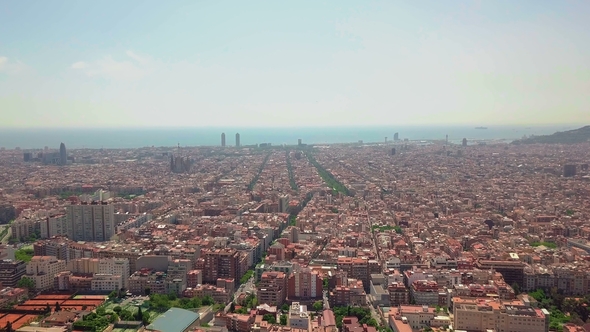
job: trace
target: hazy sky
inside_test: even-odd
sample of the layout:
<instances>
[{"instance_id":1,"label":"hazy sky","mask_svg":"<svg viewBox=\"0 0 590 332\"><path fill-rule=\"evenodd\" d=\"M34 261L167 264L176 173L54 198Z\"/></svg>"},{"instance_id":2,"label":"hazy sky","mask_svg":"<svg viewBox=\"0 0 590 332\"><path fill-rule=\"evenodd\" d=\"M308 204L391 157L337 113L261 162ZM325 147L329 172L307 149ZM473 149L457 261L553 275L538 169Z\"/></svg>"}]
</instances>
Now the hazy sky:
<instances>
[{"instance_id":1,"label":"hazy sky","mask_svg":"<svg viewBox=\"0 0 590 332\"><path fill-rule=\"evenodd\" d=\"M0 0L0 127L186 126L264 126L408 124L590 124L590 0L545 1L541 0L434 1L193 1L30 1Z\"/></svg>"}]
</instances>

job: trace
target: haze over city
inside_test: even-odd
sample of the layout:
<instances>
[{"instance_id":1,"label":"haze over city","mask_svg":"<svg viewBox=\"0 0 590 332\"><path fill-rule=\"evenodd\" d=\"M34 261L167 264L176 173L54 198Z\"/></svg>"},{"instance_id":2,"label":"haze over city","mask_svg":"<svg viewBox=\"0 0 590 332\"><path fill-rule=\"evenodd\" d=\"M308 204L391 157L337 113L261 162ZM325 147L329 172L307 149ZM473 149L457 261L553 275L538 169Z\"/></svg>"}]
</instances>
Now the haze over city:
<instances>
[{"instance_id":1,"label":"haze over city","mask_svg":"<svg viewBox=\"0 0 590 332\"><path fill-rule=\"evenodd\" d=\"M57 127L145 127L214 126L252 127L390 125L529 125L584 124L590 122L590 67L590 30L586 19L590 16L590 4L586 1L411 1L322 1L272 2L122 1L78 2L66 1L36 2L2 1L0 8L0 126L6 128Z\"/></svg>"},{"instance_id":2,"label":"haze over city","mask_svg":"<svg viewBox=\"0 0 590 332\"><path fill-rule=\"evenodd\" d=\"M452 332L590 332L590 61L590 1L540 1L160 1L0 1L0 332Z\"/></svg>"}]
</instances>

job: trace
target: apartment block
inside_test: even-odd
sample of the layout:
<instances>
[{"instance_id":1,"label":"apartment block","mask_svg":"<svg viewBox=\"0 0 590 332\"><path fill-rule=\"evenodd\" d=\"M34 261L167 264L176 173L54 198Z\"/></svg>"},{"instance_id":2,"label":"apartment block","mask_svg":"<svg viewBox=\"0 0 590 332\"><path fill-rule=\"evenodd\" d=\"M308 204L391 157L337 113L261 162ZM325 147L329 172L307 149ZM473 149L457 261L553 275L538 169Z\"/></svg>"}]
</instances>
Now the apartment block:
<instances>
[{"instance_id":1,"label":"apartment block","mask_svg":"<svg viewBox=\"0 0 590 332\"><path fill-rule=\"evenodd\" d=\"M394 282L389 285L388 288L390 306L394 306L403 305L409 304L409 292L407 288L401 283Z\"/></svg>"},{"instance_id":2,"label":"apartment block","mask_svg":"<svg viewBox=\"0 0 590 332\"><path fill-rule=\"evenodd\" d=\"M55 275L66 270L66 264L64 260L59 260L53 256L34 256L26 267L26 276L35 282L35 288L37 291L41 291L53 289Z\"/></svg>"},{"instance_id":3,"label":"apartment block","mask_svg":"<svg viewBox=\"0 0 590 332\"><path fill-rule=\"evenodd\" d=\"M294 329L300 329L308 331L311 325L311 319L310 315L307 310L307 305L302 305L298 302L294 302L290 305L289 312L287 319L287 326Z\"/></svg>"},{"instance_id":4,"label":"apartment block","mask_svg":"<svg viewBox=\"0 0 590 332\"><path fill-rule=\"evenodd\" d=\"M203 282L215 284L218 278L232 278L237 281L241 278L240 269L240 254L234 249L227 248L225 249L217 249L204 251L204 259Z\"/></svg>"},{"instance_id":5,"label":"apartment block","mask_svg":"<svg viewBox=\"0 0 590 332\"><path fill-rule=\"evenodd\" d=\"M457 330L480 331L493 330L499 332L539 332L543 331L547 332L549 328L549 317L548 312L544 309L533 308L526 305L520 300L512 301L490 300L484 298L474 299L453 298L453 310L454 318L453 327Z\"/></svg>"},{"instance_id":6,"label":"apartment block","mask_svg":"<svg viewBox=\"0 0 590 332\"><path fill-rule=\"evenodd\" d=\"M270 305L281 306L286 298L287 290L287 277L285 273L281 272L264 272L262 275L261 280L257 288L258 288L257 296L259 304L266 304Z\"/></svg>"},{"instance_id":7,"label":"apartment block","mask_svg":"<svg viewBox=\"0 0 590 332\"><path fill-rule=\"evenodd\" d=\"M365 292L369 291L369 278L370 274L369 265L369 261L364 258L339 257L337 262L337 266L338 270L342 270L346 272L349 278L353 278L362 281Z\"/></svg>"},{"instance_id":8,"label":"apartment block","mask_svg":"<svg viewBox=\"0 0 590 332\"><path fill-rule=\"evenodd\" d=\"M302 268L295 271L289 276L288 283L288 296L289 300L301 300L308 301L320 299L323 297L323 281L318 272L307 268Z\"/></svg>"},{"instance_id":9,"label":"apartment block","mask_svg":"<svg viewBox=\"0 0 590 332\"><path fill-rule=\"evenodd\" d=\"M125 258L112 258L108 259L103 259L99 260L98 269L98 274L111 275L117 275L121 277L121 288L128 289L129 285L128 283L130 266L129 268L129 260Z\"/></svg>"},{"instance_id":10,"label":"apartment block","mask_svg":"<svg viewBox=\"0 0 590 332\"><path fill-rule=\"evenodd\" d=\"M91 282L91 290L93 291L106 293L121 289L123 286L122 279L120 275L108 274L95 274Z\"/></svg>"},{"instance_id":11,"label":"apartment block","mask_svg":"<svg viewBox=\"0 0 590 332\"><path fill-rule=\"evenodd\" d=\"M93 202L89 204L84 203L66 206L66 226L65 228L66 234L62 234L75 241L108 241L115 234L114 205L103 202Z\"/></svg>"}]
</instances>

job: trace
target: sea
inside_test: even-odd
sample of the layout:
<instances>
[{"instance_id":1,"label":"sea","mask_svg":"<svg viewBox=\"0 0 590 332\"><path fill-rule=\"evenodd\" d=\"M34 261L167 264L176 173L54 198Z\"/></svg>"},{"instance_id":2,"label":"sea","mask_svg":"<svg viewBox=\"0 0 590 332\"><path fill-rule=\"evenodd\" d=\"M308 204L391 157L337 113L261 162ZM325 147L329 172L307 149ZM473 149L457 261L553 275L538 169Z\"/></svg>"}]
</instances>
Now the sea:
<instances>
[{"instance_id":1,"label":"sea","mask_svg":"<svg viewBox=\"0 0 590 332\"><path fill-rule=\"evenodd\" d=\"M191 146L221 146L221 133L226 133L226 146L235 146L235 133L240 133L240 142L242 146L264 143L275 145L297 145L300 138L303 144L359 143L375 143L393 140L394 134L399 132L399 139L420 140L444 140L447 134L450 142L460 142L464 137L470 142L490 140L499 140L510 141L533 135L546 135L561 131L575 129L581 125L556 125L554 126L489 126L484 129L474 126L411 126L339 127L264 127L224 128L212 127L190 128L63 128L29 128L25 129L7 128L0 128L0 147L7 149L27 149L58 148L62 141L69 149L92 148L107 148L111 149L124 148Z\"/></svg>"}]
</instances>

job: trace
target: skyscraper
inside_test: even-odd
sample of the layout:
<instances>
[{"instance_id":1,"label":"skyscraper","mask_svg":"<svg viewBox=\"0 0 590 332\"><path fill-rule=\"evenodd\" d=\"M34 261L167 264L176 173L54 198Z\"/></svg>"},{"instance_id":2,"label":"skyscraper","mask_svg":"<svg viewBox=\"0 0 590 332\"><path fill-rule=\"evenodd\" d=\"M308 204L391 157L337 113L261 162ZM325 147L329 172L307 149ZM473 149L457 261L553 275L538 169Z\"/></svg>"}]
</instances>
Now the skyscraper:
<instances>
[{"instance_id":1,"label":"skyscraper","mask_svg":"<svg viewBox=\"0 0 590 332\"><path fill-rule=\"evenodd\" d=\"M566 177L574 177L576 174L576 168L577 168L575 164L565 164L563 168L563 176Z\"/></svg>"},{"instance_id":2,"label":"skyscraper","mask_svg":"<svg viewBox=\"0 0 590 332\"><path fill-rule=\"evenodd\" d=\"M61 143L60 146L60 165L66 165L67 163L67 153L66 148L64 143Z\"/></svg>"},{"instance_id":3,"label":"skyscraper","mask_svg":"<svg viewBox=\"0 0 590 332\"><path fill-rule=\"evenodd\" d=\"M225 133L222 133L221 136L221 146L224 147L226 146Z\"/></svg>"},{"instance_id":4,"label":"skyscraper","mask_svg":"<svg viewBox=\"0 0 590 332\"><path fill-rule=\"evenodd\" d=\"M240 147L240 134L238 133L236 133L235 138L236 147Z\"/></svg>"},{"instance_id":5,"label":"skyscraper","mask_svg":"<svg viewBox=\"0 0 590 332\"><path fill-rule=\"evenodd\" d=\"M395 132L397 133L394 133L394 141L398 141L399 139L399 133Z\"/></svg>"},{"instance_id":6,"label":"skyscraper","mask_svg":"<svg viewBox=\"0 0 590 332\"><path fill-rule=\"evenodd\" d=\"M462 142L462 146L466 147L467 145L467 139L465 138L463 138Z\"/></svg>"}]
</instances>

